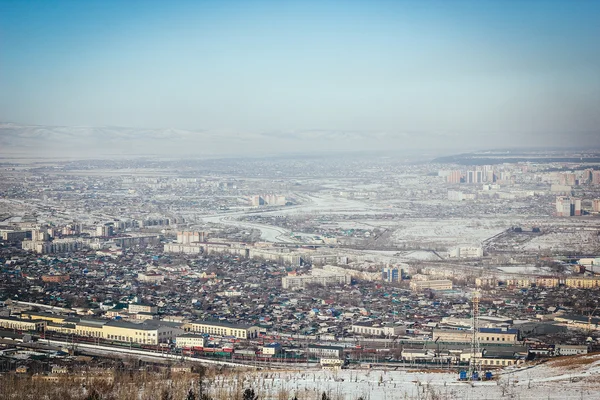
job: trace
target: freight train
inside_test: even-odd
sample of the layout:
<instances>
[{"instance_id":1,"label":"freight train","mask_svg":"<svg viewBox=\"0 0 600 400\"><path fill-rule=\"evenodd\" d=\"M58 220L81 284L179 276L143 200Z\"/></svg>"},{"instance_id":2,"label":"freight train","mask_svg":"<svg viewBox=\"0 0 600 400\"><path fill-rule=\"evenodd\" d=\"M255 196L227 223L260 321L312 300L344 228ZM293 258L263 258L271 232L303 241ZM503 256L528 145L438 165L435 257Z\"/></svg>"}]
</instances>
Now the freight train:
<instances>
[{"instance_id":1,"label":"freight train","mask_svg":"<svg viewBox=\"0 0 600 400\"><path fill-rule=\"evenodd\" d=\"M236 350L230 346L208 346L204 347L200 346L182 348L181 351L182 355L193 357L214 357L225 358L233 360L286 363L306 363L307 359L304 357L300 357L293 355L283 354L271 355L267 355L251 350L242 349Z\"/></svg>"}]
</instances>

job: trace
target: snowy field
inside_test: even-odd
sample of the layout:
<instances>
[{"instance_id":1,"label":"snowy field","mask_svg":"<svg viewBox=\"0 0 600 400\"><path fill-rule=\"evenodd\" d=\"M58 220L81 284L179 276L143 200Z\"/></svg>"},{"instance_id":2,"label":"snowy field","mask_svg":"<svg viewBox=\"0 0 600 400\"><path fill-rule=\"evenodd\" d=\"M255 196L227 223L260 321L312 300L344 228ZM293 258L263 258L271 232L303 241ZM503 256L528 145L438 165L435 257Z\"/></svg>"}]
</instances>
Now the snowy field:
<instances>
[{"instance_id":1,"label":"snowy field","mask_svg":"<svg viewBox=\"0 0 600 400\"><path fill-rule=\"evenodd\" d=\"M496 371L499 375L495 381L468 383L457 381L457 375L453 373L432 373L401 371L357 370L328 371L262 372L247 376L243 387L253 387L262 399L279 399L283 391L291 397L295 396L299 399L320 399L324 391L333 400L355 400L360 398L373 400L414 399L553 399L600 399L600 359L598 355L583 357L560 358L541 365ZM228 378L223 377L214 382L212 389L215 393L229 386Z\"/></svg>"},{"instance_id":2,"label":"snowy field","mask_svg":"<svg viewBox=\"0 0 600 400\"><path fill-rule=\"evenodd\" d=\"M404 220L401 224L395 231L393 235L393 239L396 244L417 242L424 244L429 243L436 245L456 246L461 245L476 246L480 246L482 241L502 232L511 226L511 221L500 219L495 219L477 220L464 218L447 219L443 220L433 219L418 219Z\"/></svg>"},{"instance_id":3,"label":"snowy field","mask_svg":"<svg viewBox=\"0 0 600 400\"><path fill-rule=\"evenodd\" d=\"M552 275L555 273L548 268L541 268L531 265L527 265L523 266L519 265L520 266L505 266L497 267L497 269L503 272L514 274L523 274L548 275Z\"/></svg>"},{"instance_id":4,"label":"snowy field","mask_svg":"<svg viewBox=\"0 0 600 400\"><path fill-rule=\"evenodd\" d=\"M583 230L574 232L572 231L558 232L554 232L539 236L533 238L522 246L522 250L529 251L549 250L558 251L567 251L592 252L598 248L600 243L596 232L592 231L586 231Z\"/></svg>"},{"instance_id":5,"label":"snowy field","mask_svg":"<svg viewBox=\"0 0 600 400\"><path fill-rule=\"evenodd\" d=\"M518 226L524 223L523 219L515 216L502 218L498 217L481 219L468 217L460 218L422 218L415 216L398 220L380 219L376 217L392 213L398 210L389 210L388 205L378 204L373 201L343 198L331 194L303 195L304 204L276 209L265 208L209 215L203 216L203 222L209 222L249 229L259 229L263 241L296 243L298 241L291 237L291 230L273 226L245 221L238 221L242 217L248 215L278 215L301 216L309 215L313 218L328 217L324 225L344 229L365 229L382 228L393 232L389 244L401 247L413 248L419 246L441 250L449 250L458 246L481 246L482 242L500 233L513 226ZM514 242L514 250L531 251L551 250L556 251L590 251L598 247L598 238L593 231L577 229L573 224L581 223L592 228L595 221L551 220L552 224L558 224L564 231L536 236L521 243ZM528 220L527 225L542 226L543 231L550 220ZM421 255L416 255L415 259L422 259ZM433 259L429 255L423 259ZM351 217L357 219L345 219Z\"/></svg>"}]
</instances>

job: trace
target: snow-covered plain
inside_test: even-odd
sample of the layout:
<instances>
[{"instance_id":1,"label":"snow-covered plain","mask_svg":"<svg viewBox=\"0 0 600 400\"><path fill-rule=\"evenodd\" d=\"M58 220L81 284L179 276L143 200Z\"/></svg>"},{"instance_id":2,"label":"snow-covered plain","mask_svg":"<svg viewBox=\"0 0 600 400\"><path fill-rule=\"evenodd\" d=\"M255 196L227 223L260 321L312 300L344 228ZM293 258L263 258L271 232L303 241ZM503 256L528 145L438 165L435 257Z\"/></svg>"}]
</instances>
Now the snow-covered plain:
<instances>
[{"instance_id":1,"label":"snow-covered plain","mask_svg":"<svg viewBox=\"0 0 600 400\"><path fill-rule=\"evenodd\" d=\"M443 220L431 218L417 219L403 220L399 227L394 232L393 239L395 243L399 243L418 242L423 244L427 243L450 246L465 245L476 246L481 245L482 241L500 233L511 226L510 221L495 219L480 221L467 218L456 218Z\"/></svg>"},{"instance_id":2,"label":"snow-covered plain","mask_svg":"<svg viewBox=\"0 0 600 400\"><path fill-rule=\"evenodd\" d=\"M422 399L554 399L600 399L600 354L559 359L543 364L495 371L498 376L496 380L470 383L458 381L456 373L430 373L409 371L359 370L325 371L317 370L280 372L276 371L260 372L245 377L244 387L254 387L263 399L278 399L282 390L301 399L321 399L322 393L326 392L331 399L357 400L361 397L365 400ZM212 390L216 391L228 386L227 377L215 380ZM575 365L570 365L572 359Z\"/></svg>"},{"instance_id":3,"label":"snow-covered plain","mask_svg":"<svg viewBox=\"0 0 600 400\"><path fill-rule=\"evenodd\" d=\"M579 251L584 253L588 252L592 249L597 248L599 240L596 231L581 230L576 232L570 231L549 233L541 236L535 237L524 245L522 246L522 250L543 250L566 251Z\"/></svg>"}]
</instances>

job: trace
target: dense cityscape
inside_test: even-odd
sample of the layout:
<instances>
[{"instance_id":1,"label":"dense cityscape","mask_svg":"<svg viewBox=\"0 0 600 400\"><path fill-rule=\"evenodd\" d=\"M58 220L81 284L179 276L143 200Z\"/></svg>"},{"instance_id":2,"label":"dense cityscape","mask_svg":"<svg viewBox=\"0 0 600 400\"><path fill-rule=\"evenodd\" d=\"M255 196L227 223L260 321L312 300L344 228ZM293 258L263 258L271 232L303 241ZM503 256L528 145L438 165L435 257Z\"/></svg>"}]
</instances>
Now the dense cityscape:
<instances>
[{"instance_id":1,"label":"dense cityscape","mask_svg":"<svg viewBox=\"0 0 600 400\"><path fill-rule=\"evenodd\" d=\"M496 371L513 371L557 357L584 355L600 349L599 254L600 169L594 152L536 152L516 154L517 162L497 153L490 165L490 154L469 154L451 163L439 158L427 162L371 156L212 160L58 161L23 162L7 159L2 163L0 313L3 341L1 369L51 380L76 372L78 355L114 359L116 353L190 373L201 365L213 364L228 368L296 371L437 370L455 371L454 380L495 379ZM273 387L287 390L283 379Z\"/></svg>"},{"instance_id":2,"label":"dense cityscape","mask_svg":"<svg viewBox=\"0 0 600 400\"><path fill-rule=\"evenodd\" d=\"M600 1L352 0L144 0L0 0L0 400L584 400L600 397Z\"/></svg>"}]
</instances>

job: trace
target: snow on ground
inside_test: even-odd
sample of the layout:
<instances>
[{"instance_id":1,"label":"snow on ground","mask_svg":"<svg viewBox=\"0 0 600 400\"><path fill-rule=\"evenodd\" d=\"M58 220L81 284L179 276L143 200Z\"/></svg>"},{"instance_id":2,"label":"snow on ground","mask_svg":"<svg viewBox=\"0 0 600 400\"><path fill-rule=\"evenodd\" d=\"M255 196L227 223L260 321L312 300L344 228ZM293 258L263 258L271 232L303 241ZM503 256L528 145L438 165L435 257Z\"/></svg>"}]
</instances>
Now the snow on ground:
<instances>
[{"instance_id":1,"label":"snow on ground","mask_svg":"<svg viewBox=\"0 0 600 400\"><path fill-rule=\"evenodd\" d=\"M360 220L340 221L330 222L328 226L346 230L353 229L363 229L370 230L376 227L381 228L394 228L398 226L399 222L392 220L382 220L362 219Z\"/></svg>"},{"instance_id":2,"label":"snow on ground","mask_svg":"<svg viewBox=\"0 0 600 400\"><path fill-rule=\"evenodd\" d=\"M417 242L422 243L443 244L452 246L463 245L480 245L482 241L502 232L510 226L510 221L493 219L481 221L478 220L457 218L443 220L430 218L432 219L419 219L403 220L401 224L393 234L393 238L396 243Z\"/></svg>"},{"instance_id":3,"label":"snow on ground","mask_svg":"<svg viewBox=\"0 0 600 400\"><path fill-rule=\"evenodd\" d=\"M522 246L522 250L528 251L543 250L566 251L580 251L584 253L597 248L599 243L596 231L586 231L582 230L580 231L574 231L554 232L535 237Z\"/></svg>"},{"instance_id":4,"label":"snow on ground","mask_svg":"<svg viewBox=\"0 0 600 400\"><path fill-rule=\"evenodd\" d=\"M401 253L399 257L405 259L425 261L439 261L441 258L437 255L434 253L430 251L411 251L409 252Z\"/></svg>"},{"instance_id":5,"label":"snow on ground","mask_svg":"<svg viewBox=\"0 0 600 400\"><path fill-rule=\"evenodd\" d=\"M498 375L497 380L471 383L458 381L456 373L430 373L410 371L358 370L326 371L317 370L281 372L275 371L264 371L246 377L245 387L252 387L259 391L262 399L277 399L281 390L285 390L301 399L320 399L323 392L327 392L332 399L344 399L355 400L362 396L364 400L423 399L500 399L504 398L521 399L600 399L600 355L595 355L580 357L563 357L543 364L495 371ZM215 381L215 388L226 384L225 379Z\"/></svg>"},{"instance_id":6,"label":"snow on ground","mask_svg":"<svg viewBox=\"0 0 600 400\"><path fill-rule=\"evenodd\" d=\"M535 266L529 265L519 265L517 266L505 266L497 267L497 269L507 273L522 274L550 275L553 272L546 268L540 268Z\"/></svg>"},{"instance_id":7,"label":"snow on ground","mask_svg":"<svg viewBox=\"0 0 600 400\"><path fill-rule=\"evenodd\" d=\"M378 219L374 217L392 212L387 207L372 201L345 198L330 194L308 195L304 197L305 203L294 206L279 208L263 208L202 216L203 221L236 226L249 229L260 229L262 240L274 242L298 242L290 237L291 231L278 227L237 220L245 215L290 215L294 216L309 215L315 218L319 216L332 216L331 220L327 222L327 226L345 229L369 229L380 227L392 231L391 243L398 246L406 245L410 248L416 245L432 248L452 248L458 246L480 246L483 241L503 232L508 228L524 222L521 217L511 216L481 219L471 218L405 218L397 220ZM578 231L569 225L565 225L565 231L537 236L522 244L517 243L524 251L555 250L559 251L572 250L586 252L586 248L598 247L598 237L594 236L596 230ZM344 216L360 216L359 219L344 219ZM529 221L537 224L543 221Z\"/></svg>"}]
</instances>

